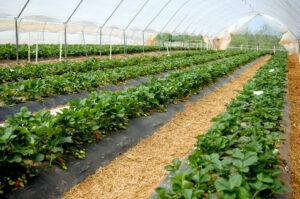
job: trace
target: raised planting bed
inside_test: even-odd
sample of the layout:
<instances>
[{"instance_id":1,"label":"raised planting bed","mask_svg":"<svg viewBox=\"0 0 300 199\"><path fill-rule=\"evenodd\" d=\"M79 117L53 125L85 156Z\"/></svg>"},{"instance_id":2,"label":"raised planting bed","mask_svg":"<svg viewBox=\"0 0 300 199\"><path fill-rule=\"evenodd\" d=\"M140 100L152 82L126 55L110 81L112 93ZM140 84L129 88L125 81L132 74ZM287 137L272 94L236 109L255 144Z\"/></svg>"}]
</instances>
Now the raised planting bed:
<instances>
[{"instance_id":1,"label":"raised planting bed","mask_svg":"<svg viewBox=\"0 0 300 199\"><path fill-rule=\"evenodd\" d=\"M254 52L246 54L209 65L191 68L180 72L176 72L158 79L154 78L149 81L138 86L114 93L112 92L102 92L100 96L94 91L89 99L78 99L74 100L69 103L69 109L64 109L56 115L51 115L49 111L40 110L37 114L33 115L25 108L21 109L21 113L16 114L14 119L9 118L3 127L0 127L0 137L1 151L4 155L0 163L1 173L1 189L6 192L12 188L18 186L22 186L26 184L28 179L36 174L39 163L43 161L47 161L51 165L55 163L66 169L65 155L72 154L81 159L85 157L84 150L84 145L97 141L102 139L101 135L113 131L125 128L129 120L143 115L147 116L152 114L154 110L162 112L168 104L172 103L177 100L183 101L188 99L188 96L192 94L223 77L231 73L242 65L247 63L266 53L264 52Z\"/></svg>"},{"instance_id":2,"label":"raised planting bed","mask_svg":"<svg viewBox=\"0 0 300 199\"><path fill-rule=\"evenodd\" d=\"M259 69L254 77L245 84L243 90L238 92L241 94L230 102L225 112L212 119L214 123L206 134L197 136L197 142L193 151L188 157L186 163L188 165L180 170L181 163L178 158L173 160L173 165L166 166L165 169L172 172L169 178L170 183L156 189L157 194L153 195L152 198L162 199L169 198L187 198L191 199L198 198L226 198L230 199L239 198L275 198L276 194L282 194L288 192L289 188L285 187L283 182L278 179L286 165L285 161L282 161L279 152L279 148L284 140L284 136L282 134L285 130L282 123L283 116L283 109L285 102L286 74L287 70L286 63L287 54L284 52L275 55L269 60L267 64Z\"/></svg>"},{"instance_id":3,"label":"raised planting bed","mask_svg":"<svg viewBox=\"0 0 300 199\"><path fill-rule=\"evenodd\" d=\"M65 73L61 75L53 75L47 76L43 79L31 79L13 83L7 83L0 85L0 102L2 106L20 103L25 101L40 100L48 96L53 96L62 94L75 93L87 90L91 91L104 85L121 83L129 79L150 75L162 73L170 70L181 69L194 65L203 63L225 57L236 55L242 53L239 51L223 51L218 53L210 53L206 55L196 55L185 57L174 58L157 63L116 68L114 69L109 69L75 73L71 72Z\"/></svg>"}]
</instances>

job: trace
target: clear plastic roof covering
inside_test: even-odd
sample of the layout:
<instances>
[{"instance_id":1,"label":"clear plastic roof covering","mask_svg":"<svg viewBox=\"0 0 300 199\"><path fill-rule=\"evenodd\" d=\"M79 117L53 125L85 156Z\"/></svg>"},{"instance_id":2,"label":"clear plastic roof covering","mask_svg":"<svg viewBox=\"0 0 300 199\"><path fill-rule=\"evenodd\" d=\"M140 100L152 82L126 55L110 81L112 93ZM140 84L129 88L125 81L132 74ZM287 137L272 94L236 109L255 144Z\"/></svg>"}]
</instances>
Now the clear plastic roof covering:
<instances>
[{"instance_id":1,"label":"clear plastic roof covering","mask_svg":"<svg viewBox=\"0 0 300 199\"><path fill-rule=\"evenodd\" d=\"M143 32L201 35L210 38L217 38L225 33L235 34L243 30L255 16L261 15L269 26L276 31L283 33L289 32L300 41L300 0L193 0L0 0L0 43L13 42L15 27L15 18L18 22L19 31L24 42L28 36L23 35L31 33L31 40L52 39L59 42L62 38L62 34L66 25L68 34L74 35L68 37L75 42L84 32L87 42L92 41L97 42L101 28L104 35L109 35L108 39L119 36L121 41L124 30L131 40L140 40Z\"/></svg>"}]
</instances>

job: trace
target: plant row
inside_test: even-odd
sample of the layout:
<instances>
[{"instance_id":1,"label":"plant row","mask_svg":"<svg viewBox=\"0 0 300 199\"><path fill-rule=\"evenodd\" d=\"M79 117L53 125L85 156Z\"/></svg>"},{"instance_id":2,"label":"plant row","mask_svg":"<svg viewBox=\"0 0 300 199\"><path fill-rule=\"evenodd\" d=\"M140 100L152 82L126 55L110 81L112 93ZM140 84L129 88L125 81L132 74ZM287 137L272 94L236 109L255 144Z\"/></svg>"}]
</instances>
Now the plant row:
<instances>
[{"instance_id":1,"label":"plant row","mask_svg":"<svg viewBox=\"0 0 300 199\"><path fill-rule=\"evenodd\" d=\"M42 100L44 97L72 93L77 93L86 90L94 90L104 85L121 83L126 80L143 76L158 74L172 70L180 69L218 59L239 54L242 51L222 51L213 53L205 55L196 55L188 57L181 57L170 59L160 62L151 64L122 67L110 69L91 71L84 73L75 73L71 72L60 75L53 75L47 76L43 79L31 79L13 83L8 83L0 85L0 101L6 105L32 100Z\"/></svg>"},{"instance_id":2,"label":"plant row","mask_svg":"<svg viewBox=\"0 0 300 199\"><path fill-rule=\"evenodd\" d=\"M59 57L60 51L60 44L38 44L38 57L41 58ZM16 44L2 44L0 47L0 59L16 59ZM85 49L84 45L78 44L68 45L67 48L68 52L68 56L85 56ZM100 45L88 44L86 46L88 55L100 55ZM19 46L19 58L24 59L28 58L28 44L24 44ZM138 53L143 52L143 46L134 46L128 45L127 48L127 54ZM120 54L124 53L124 45L112 45L112 54ZM110 45L103 45L101 55L110 55ZM160 49L156 46L145 46L144 49L145 52L157 51ZM30 52L31 58L35 58L36 45L30 45ZM197 48L177 47L172 47L172 50L194 50ZM64 45L62 45L62 53L64 53Z\"/></svg>"},{"instance_id":3,"label":"plant row","mask_svg":"<svg viewBox=\"0 0 300 199\"><path fill-rule=\"evenodd\" d=\"M170 198L190 199L203 198L240 199L257 198L275 198L275 194L281 194L288 191L283 182L277 178L282 172L282 162L279 155L278 149L283 140L283 135L284 129L281 123L283 116L282 109L285 102L286 74L287 70L286 63L287 54L285 53L278 53L271 58L268 63L259 69L253 78L249 80L243 87L243 91L237 91L241 94L231 101L225 112L212 119L214 123L210 128L206 134L198 136L194 151L189 155L187 163L190 168L184 171L179 170L181 163L178 158L173 160L173 165L166 166L165 169L174 173L170 179L171 183L171 188L167 189L160 187L155 190L159 194L151 198L167 199Z\"/></svg>"},{"instance_id":4,"label":"plant row","mask_svg":"<svg viewBox=\"0 0 300 199\"><path fill-rule=\"evenodd\" d=\"M160 78L152 78L149 82L143 83L133 88L130 88L116 92L103 92L99 95L95 92L91 93L90 98L78 99L69 102L69 108L62 109L60 114L51 115L49 111L40 110L37 114L33 114L25 107L21 108L21 111L15 115L14 119L9 116L3 127L0 127L0 151L2 155L0 158L0 189L2 193L10 190L15 187L24 186L33 177L37 174L37 166L43 161L48 161L49 165L54 163L62 166L66 170L65 160L66 154L72 154L79 158L84 158L85 154L83 146L86 144L101 140L101 135L113 131L124 128L127 124L128 120L137 117L151 115L154 110L161 111L166 111L165 107L179 99L180 101L187 100L189 95L196 92L209 84L213 83L218 79L227 75L240 66L251 61L262 55L264 52L251 52L219 62L203 66L193 67L179 72L175 72Z\"/></svg>"},{"instance_id":5,"label":"plant row","mask_svg":"<svg viewBox=\"0 0 300 199\"><path fill-rule=\"evenodd\" d=\"M114 58L112 59L97 59L93 58L82 61L77 62L67 61L60 62L52 64L28 64L23 67L23 66L10 67L0 68L0 79L2 83L9 82L14 82L29 79L40 78L44 78L50 75L61 75L68 72L78 73L79 72L85 72L107 68L114 68L119 67L130 66L139 64L143 64L152 63L169 59L176 57L180 57L198 55L212 53L216 51L209 50L207 51L190 51L186 52L172 53L168 56L169 55L153 56L146 56L130 57L126 59L118 59Z\"/></svg>"}]
</instances>

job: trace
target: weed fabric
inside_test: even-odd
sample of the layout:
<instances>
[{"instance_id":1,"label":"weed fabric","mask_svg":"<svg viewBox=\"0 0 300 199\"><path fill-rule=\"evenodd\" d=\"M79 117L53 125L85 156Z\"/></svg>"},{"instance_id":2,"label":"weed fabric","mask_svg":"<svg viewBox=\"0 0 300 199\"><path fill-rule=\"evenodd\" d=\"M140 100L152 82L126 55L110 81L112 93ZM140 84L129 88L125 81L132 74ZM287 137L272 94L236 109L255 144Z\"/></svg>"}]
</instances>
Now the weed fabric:
<instances>
[{"instance_id":1,"label":"weed fabric","mask_svg":"<svg viewBox=\"0 0 300 199\"><path fill-rule=\"evenodd\" d=\"M39 167L39 174L32 183L24 188L11 193L8 198L12 199L16 199L20 198L25 199L45 198L52 199L60 198L63 194L75 185L81 182L88 176L92 174L100 167L104 167L109 164L112 160L140 142L142 140L148 138L162 126L169 122L177 113L185 110L185 104L179 101L177 105L172 104L167 106L167 112L160 113L154 112L153 115L146 117L142 117L130 120L128 125L125 130L120 130L103 137L101 143L94 143L86 147L86 156L82 161L71 156L66 159L68 159L67 164L68 170L66 171L55 165L51 168L48 168L47 163L45 163ZM263 56L247 64L238 69L226 78L221 78L214 84L200 91L199 94L191 96L188 101L190 102L194 102L202 98L241 74L249 67L265 58L267 56ZM126 86L132 85L129 82ZM116 89L123 89L121 86Z\"/></svg>"}]
</instances>

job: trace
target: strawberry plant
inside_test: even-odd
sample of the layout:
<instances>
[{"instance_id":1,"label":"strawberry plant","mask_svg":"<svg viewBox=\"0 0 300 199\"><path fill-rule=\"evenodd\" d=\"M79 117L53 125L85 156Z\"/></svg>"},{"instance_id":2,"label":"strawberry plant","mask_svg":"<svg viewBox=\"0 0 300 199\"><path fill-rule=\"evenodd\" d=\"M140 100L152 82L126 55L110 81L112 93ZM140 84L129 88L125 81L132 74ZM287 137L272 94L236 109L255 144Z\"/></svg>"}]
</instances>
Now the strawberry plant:
<instances>
[{"instance_id":1,"label":"strawberry plant","mask_svg":"<svg viewBox=\"0 0 300 199\"><path fill-rule=\"evenodd\" d=\"M184 198L188 199L201 198L219 198L223 199L246 198L273 198L277 194L281 194L290 190L277 178L282 172L282 163L279 158L278 148L283 139L282 133L284 130L281 124L282 116L282 109L284 102L287 69L286 64L287 53L278 53L269 60L267 64L260 68L252 79L247 82L238 96L227 106L227 111L212 119L214 123L210 128L206 134L197 136L196 148L188 158L187 164L191 168L183 172L179 170L181 162L177 159L173 164L165 167L165 169L175 173L170 179L172 186L167 189L160 187L156 189L157 194L151 198L165 199L170 198ZM264 91L259 94L255 94L257 91Z\"/></svg>"},{"instance_id":2,"label":"strawberry plant","mask_svg":"<svg viewBox=\"0 0 300 199\"><path fill-rule=\"evenodd\" d=\"M118 67L131 66L139 64L144 64L155 63L170 59L177 57L189 57L195 55L203 55L211 53L215 53L215 51L207 50L209 51L194 51L175 53L170 54L170 56L165 55L157 56L148 56L130 57L126 59L115 59L117 58L109 59L103 59L101 60L93 58L82 61L75 62L69 61L65 61L52 64L41 64L43 63L35 64L28 64L23 67L19 66L12 67L0 68L0 78L2 83L9 82L14 82L23 80L40 78L42 79L50 75L61 75L68 72L77 73L82 72L86 72L100 70L107 68L114 68ZM238 53L240 51L234 51Z\"/></svg>"},{"instance_id":3,"label":"strawberry plant","mask_svg":"<svg viewBox=\"0 0 300 199\"><path fill-rule=\"evenodd\" d=\"M52 116L49 111L42 110L35 114L33 114L24 107L14 118L9 117L3 127L0 127L0 150L2 155L0 161L0 167L1 173L0 182L1 184L0 189L2 193L7 192L17 185L27 184L30 179L36 175L37 171L36 166L42 161L48 162L49 166L56 163L66 170L66 154L72 154L81 160L86 155L83 149L86 144L102 140L100 135L127 127L128 120L143 115L147 116L158 110L164 110L167 105L179 99L183 99L202 89L204 85L208 84L228 74L232 71L244 64L249 62L264 54L264 52L252 52L207 65L193 67L158 78L152 78L149 82L143 83L133 88L130 88L116 92L103 92L99 95L95 92L91 93L90 98L72 100L69 104L69 108L62 109L61 113ZM218 155L204 157L209 163L211 171L220 170L220 161L218 161ZM249 148L253 142L246 139L242 144ZM252 162L245 164L242 163L242 169L251 166ZM212 190L213 183L208 179L210 189ZM202 176L198 176L207 180L206 172ZM189 182L183 186L191 187L191 183ZM243 156L240 161L248 161ZM274 163L274 159L269 159L270 163ZM229 154L231 150L227 149L227 153ZM228 137L229 143L232 138ZM224 144L223 148L229 147ZM225 137L223 142L227 143ZM174 168L177 168L178 161ZM243 155L248 158L248 154ZM271 128L271 124L267 125Z\"/></svg>"},{"instance_id":4,"label":"strawberry plant","mask_svg":"<svg viewBox=\"0 0 300 199\"><path fill-rule=\"evenodd\" d=\"M41 58L59 57L59 51L60 47L59 44L39 44L39 50L38 57ZM16 46L13 44L0 44L0 59L16 59ZM85 56L85 50L84 45L73 44L75 45L68 45L68 56ZM87 55L99 55L99 45L87 44ZM19 57L22 59L28 59L28 46L23 44L19 45ZM142 46L138 46L129 45L127 48L127 53L129 54L134 53L138 53L143 52ZM112 54L122 54L124 51L124 45L112 45ZM102 55L110 55L110 45L102 45ZM155 46L145 46L144 48L145 52L157 51L159 47ZM196 50L196 48L178 47L172 47L172 50ZM31 44L30 50L31 54L31 58L35 58L35 50L36 46ZM62 52L64 52L64 44L62 47Z\"/></svg>"},{"instance_id":5,"label":"strawberry plant","mask_svg":"<svg viewBox=\"0 0 300 199\"><path fill-rule=\"evenodd\" d=\"M118 68L75 73L73 72L68 72L61 75L53 75L47 76L43 79L30 79L13 83L8 83L0 85L0 101L8 105L22 102L30 100L42 100L44 97L62 94L77 93L86 90L92 91L101 86L109 84L117 84L125 81L129 78L135 78L143 76L152 75L172 70L181 69L221 58L239 54L237 51L223 51L225 52L212 53L205 55L200 54L186 57L179 57L157 63L142 65L131 66Z\"/></svg>"}]
</instances>

